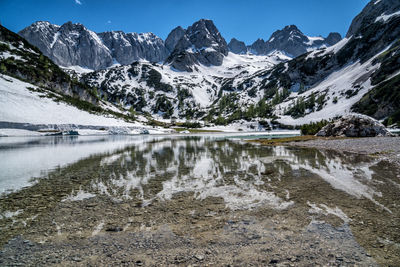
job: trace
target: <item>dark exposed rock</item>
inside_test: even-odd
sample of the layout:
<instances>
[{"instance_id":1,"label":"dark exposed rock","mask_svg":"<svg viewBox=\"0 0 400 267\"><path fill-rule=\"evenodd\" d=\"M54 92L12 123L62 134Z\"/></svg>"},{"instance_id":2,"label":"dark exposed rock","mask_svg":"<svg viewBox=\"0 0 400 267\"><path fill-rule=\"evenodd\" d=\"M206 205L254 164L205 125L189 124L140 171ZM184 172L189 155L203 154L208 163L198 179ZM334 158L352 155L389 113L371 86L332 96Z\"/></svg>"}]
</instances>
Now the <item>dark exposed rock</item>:
<instances>
[{"instance_id":1,"label":"dark exposed rock","mask_svg":"<svg viewBox=\"0 0 400 267\"><path fill-rule=\"evenodd\" d=\"M122 227L117 226L110 226L106 228L106 231L109 232L119 232L124 230L121 228Z\"/></svg>"},{"instance_id":2,"label":"dark exposed rock","mask_svg":"<svg viewBox=\"0 0 400 267\"><path fill-rule=\"evenodd\" d=\"M310 49L316 49L325 46L330 46L335 44L341 40L341 37L339 33L330 33L327 38L320 37L314 38L310 38L305 35L294 25L290 25L280 30L275 31L271 36L268 41L264 41L263 39L259 39L249 46L250 51L255 54L261 55L265 55L275 50L281 51L293 57L296 57L307 52Z\"/></svg>"},{"instance_id":3,"label":"dark exposed rock","mask_svg":"<svg viewBox=\"0 0 400 267\"><path fill-rule=\"evenodd\" d=\"M375 22L376 18L383 14L389 15L397 11L400 7L400 1L396 0L385 0L381 1L375 0L369 2L364 8L359 15L356 16L353 20L345 37L349 37L353 35L357 35L362 28L364 28L370 24L372 24Z\"/></svg>"},{"instance_id":4,"label":"dark exposed rock","mask_svg":"<svg viewBox=\"0 0 400 267\"><path fill-rule=\"evenodd\" d=\"M339 42L342 38L340 34L336 32L331 32L326 38L325 40L328 45L331 46Z\"/></svg>"},{"instance_id":5,"label":"dark exposed rock","mask_svg":"<svg viewBox=\"0 0 400 267\"><path fill-rule=\"evenodd\" d=\"M178 70L185 71L191 71L194 64L202 64L207 66L216 65L221 65L223 61L224 56L227 56L228 52L228 47L226 42L211 20L201 19L188 28L182 38L177 43L174 50L168 58L167 61L173 67Z\"/></svg>"},{"instance_id":6,"label":"dark exposed rock","mask_svg":"<svg viewBox=\"0 0 400 267\"><path fill-rule=\"evenodd\" d=\"M338 137L336 136L357 137L363 137L386 136L392 136L392 134L380 123L376 120L372 118L365 115L354 114L343 117L327 125L320 130L315 136L322 136L326 137L331 136Z\"/></svg>"},{"instance_id":7,"label":"dark exposed rock","mask_svg":"<svg viewBox=\"0 0 400 267\"><path fill-rule=\"evenodd\" d=\"M232 38L228 45L229 50L234 53L237 54L245 54L247 52L247 48L244 42L238 40L234 38Z\"/></svg>"},{"instance_id":8,"label":"dark exposed rock","mask_svg":"<svg viewBox=\"0 0 400 267\"><path fill-rule=\"evenodd\" d=\"M263 39L257 39L249 48L252 53L258 55L265 54L267 53L265 43Z\"/></svg>"},{"instance_id":9,"label":"dark exposed rock","mask_svg":"<svg viewBox=\"0 0 400 267\"><path fill-rule=\"evenodd\" d=\"M178 26L170 32L165 41L165 46L168 51L171 52L173 51L176 45L179 41L184 35L185 34L185 30L180 26Z\"/></svg>"},{"instance_id":10,"label":"dark exposed rock","mask_svg":"<svg viewBox=\"0 0 400 267\"><path fill-rule=\"evenodd\" d=\"M152 33L125 33L121 31L111 31L113 32L98 33L99 36L102 40L104 44L110 51L112 56L118 62L125 65L141 59L145 59L151 62L159 62L164 60L168 56L169 52L165 47L162 39Z\"/></svg>"}]
</instances>

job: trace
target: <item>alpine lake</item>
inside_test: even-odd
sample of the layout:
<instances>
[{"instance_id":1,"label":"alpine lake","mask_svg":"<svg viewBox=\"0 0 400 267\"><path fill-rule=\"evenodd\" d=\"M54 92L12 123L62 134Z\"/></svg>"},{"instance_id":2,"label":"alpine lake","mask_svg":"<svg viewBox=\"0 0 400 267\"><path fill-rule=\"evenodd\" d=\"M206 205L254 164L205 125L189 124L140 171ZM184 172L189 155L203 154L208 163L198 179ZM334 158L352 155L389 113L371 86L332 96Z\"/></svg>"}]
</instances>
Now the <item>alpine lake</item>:
<instances>
[{"instance_id":1,"label":"alpine lake","mask_svg":"<svg viewBox=\"0 0 400 267\"><path fill-rule=\"evenodd\" d=\"M265 146L247 142L248 138L267 138L233 134L182 135L12 137L0 138L0 266L18 265L93 266L105 265L148 266L178 265L185 266L266 266L400 266L400 171L389 163L373 157L334 151L284 146Z\"/></svg>"}]
</instances>

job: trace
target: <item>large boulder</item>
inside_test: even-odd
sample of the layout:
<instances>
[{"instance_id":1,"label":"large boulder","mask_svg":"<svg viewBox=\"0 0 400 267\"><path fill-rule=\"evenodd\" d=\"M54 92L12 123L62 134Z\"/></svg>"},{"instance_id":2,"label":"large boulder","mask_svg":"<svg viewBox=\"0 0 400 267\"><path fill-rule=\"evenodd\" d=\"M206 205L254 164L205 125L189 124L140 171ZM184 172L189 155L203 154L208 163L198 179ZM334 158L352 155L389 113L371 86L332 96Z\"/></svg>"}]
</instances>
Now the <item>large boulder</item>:
<instances>
[{"instance_id":1,"label":"large boulder","mask_svg":"<svg viewBox=\"0 0 400 267\"><path fill-rule=\"evenodd\" d=\"M370 117L365 115L356 114L352 114L343 117L327 125L320 130L315 136L322 136L326 137L331 136L338 137L336 136L357 137L363 137L386 136L393 136L385 127L385 126L378 121Z\"/></svg>"}]
</instances>

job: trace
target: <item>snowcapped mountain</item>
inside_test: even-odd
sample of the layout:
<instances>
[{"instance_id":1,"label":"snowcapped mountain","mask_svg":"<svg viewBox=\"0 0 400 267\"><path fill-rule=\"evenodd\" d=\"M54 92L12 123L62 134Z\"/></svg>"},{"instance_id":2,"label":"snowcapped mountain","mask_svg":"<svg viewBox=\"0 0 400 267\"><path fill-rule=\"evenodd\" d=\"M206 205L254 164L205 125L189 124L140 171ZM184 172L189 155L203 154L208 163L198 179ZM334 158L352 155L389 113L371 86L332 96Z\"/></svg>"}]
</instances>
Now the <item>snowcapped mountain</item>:
<instances>
[{"instance_id":1,"label":"snowcapped mountain","mask_svg":"<svg viewBox=\"0 0 400 267\"><path fill-rule=\"evenodd\" d=\"M133 110L158 118L202 119L219 124L227 124L241 119L295 125L326 119L352 112L358 112L391 122L400 121L400 42L398 38L400 31L400 3L396 0L372 0L353 21L344 40L338 33L331 33L326 38L305 36L296 26L291 25L273 33L267 42L261 39L248 46L234 38L228 45L212 21L202 19L186 29L177 26L164 41L152 34L128 34L121 32L112 32L96 34L88 30L82 25L69 23L59 26L41 22L31 25L20 33L61 65L80 71L67 70L72 76L88 86L105 103L112 103L124 110ZM83 70L79 67L88 67L89 61L95 71ZM79 44L85 43L88 48L81 48ZM112 65L117 62L123 65Z\"/></svg>"},{"instance_id":2,"label":"snowcapped mountain","mask_svg":"<svg viewBox=\"0 0 400 267\"><path fill-rule=\"evenodd\" d=\"M305 35L294 25L289 25L281 30L275 31L267 41L260 39L256 40L252 45L247 46L242 42L234 38L230 42L228 46L231 52L238 54L250 52L257 55L266 55L274 51L280 51L292 57L296 57L307 52L317 49L334 45L342 39L339 33L330 33L326 38L322 37L310 37Z\"/></svg>"},{"instance_id":3,"label":"snowcapped mountain","mask_svg":"<svg viewBox=\"0 0 400 267\"><path fill-rule=\"evenodd\" d=\"M119 31L106 32L98 34L89 30L81 24L68 22L60 26L49 23L50 22L39 21L23 29L19 34L42 51L47 56L60 66L80 66L86 68L97 70L109 67L116 63L127 64L140 60L146 60L152 62L159 62L164 60L169 54L162 39L151 33L126 33Z\"/></svg>"},{"instance_id":4,"label":"snowcapped mountain","mask_svg":"<svg viewBox=\"0 0 400 267\"><path fill-rule=\"evenodd\" d=\"M180 118L202 118L211 106L218 101L223 93L236 91L236 85L239 81L243 81L255 73L269 69L281 62L291 59L280 53L271 54L267 56L237 55L229 52L220 66L214 66L196 65L194 70L190 72L175 71L173 67L154 63L136 62L130 65L118 66L98 71L81 74L81 81L97 88L99 93L102 98L129 108L131 107L137 111L152 114L157 117L169 118L173 116ZM256 98L256 92L251 98Z\"/></svg>"},{"instance_id":5,"label":"snowcapped mountain","mask_svg":"<svg viewBox=\"0 0 400 267\"><path fill-rule=\"evenodd\" d=\"M32 84L46 88L50 88L54 92L63 94L72 97L77 97L85 101L95 104L98 102L97 97L92 94L89 87L74 80L48 58L42 54L40 50L34 46L30 44L24 39L0 25L0 55L1 73L9 76L28 81Z\"/></svg>"},{"instance_id":6,"label":"snowcapped mountain","mask_svg":"<svg viewBox=\"0 0 400 267\"><path fill-rule=\"evenodd\" d=\"M244 90L264 91L267 102L273 105L273 113L282 124L300 124L339 116L352 111L363 113L379 119L390 118L394 121L400 121L400 75L400 42L398 38L400 31L400 2L391 0L371 1L353 21L345 38L333 46L316 50L280 64L269 70L255 74L245 82L251 86L243 85Z\"/></svg>"},{"instance_id":7,"label":"snowcapped mountain","mask_svg":"<svg viewBox=\"0 0 400 267\"><path fill-rule=\"evenodd\" d=\"M31 45L23 38L0 25L0 128L14 123L54 124L74 124L97 125L129 125L121 119L129 121L134 120L121 110L107 102L100 99L94 89L72 78L49 59L41 53L39 49Z\"/></svg>"},{"instance_id":8,"label":"snowcapped mountain","mask_svg":"<svg viewBox=\"0 0 400 267\"><path fill-rule=\"evenodd\" d=\"M113 58L111 55L110 51L102 42L97 34L87 29L81 24L75 24L68 22L60 26L51 24L48 22L39 21L26 28L19 32L20 35L37 47L47 56L60 66L72 66L77 65L93 69L98 69L110 66L113 62Z\"/></svg>"}]
</instances>

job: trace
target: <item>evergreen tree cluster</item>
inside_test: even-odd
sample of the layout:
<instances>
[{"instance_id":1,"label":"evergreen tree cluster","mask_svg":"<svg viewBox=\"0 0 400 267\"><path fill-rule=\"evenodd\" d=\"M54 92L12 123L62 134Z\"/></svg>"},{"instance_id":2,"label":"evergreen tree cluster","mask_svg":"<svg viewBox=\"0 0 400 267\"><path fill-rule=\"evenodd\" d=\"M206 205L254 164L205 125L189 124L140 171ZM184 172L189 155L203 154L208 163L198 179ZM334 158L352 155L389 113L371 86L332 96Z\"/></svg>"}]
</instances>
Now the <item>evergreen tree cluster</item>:
<instances>
[{"instance_id":1,"label":"evergreen tree cluster","mask_svg":"<svg viewBox=\"0 0 400 267\"><path fill-rule=\"evenodd\" d=\"M251 104L246 108L242 108L238 106L237 101L233 102L228 102L233 98L237 98L237 96L234 92L233 94L229 94L222 96L218 106L218 112L215 108L211 108L208 113L204 118L207 121L213 122L218 125L225 125L230 123L236 121L243 119L249 121L255 118L268 118L272 116L272 108L271 104L267 103L266 99L262 98L260 101L255 104ZM229 116L224 116L224 115L231 113ZM217 116L217 118L214 117Z\"/></svg>"},{"instance_id":2,"label":"evergreen tree cluster","mask_svg":"<svg viewBox=\"0 0 400 267\"><path fill-rule=\"evenodd\" d=\"M326 125L330 122L326 120L322 120L318 122L310 122L312 123L302 125L300 129L302 134L305 135L314 135L319 131Z\"/></svg>"}]
</instances>

